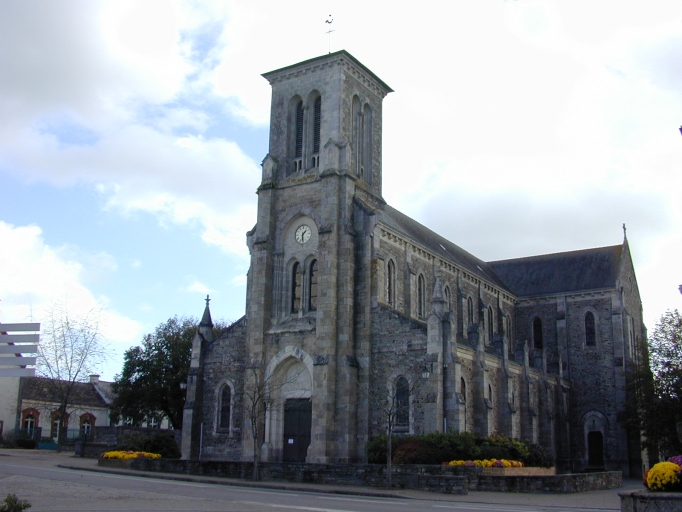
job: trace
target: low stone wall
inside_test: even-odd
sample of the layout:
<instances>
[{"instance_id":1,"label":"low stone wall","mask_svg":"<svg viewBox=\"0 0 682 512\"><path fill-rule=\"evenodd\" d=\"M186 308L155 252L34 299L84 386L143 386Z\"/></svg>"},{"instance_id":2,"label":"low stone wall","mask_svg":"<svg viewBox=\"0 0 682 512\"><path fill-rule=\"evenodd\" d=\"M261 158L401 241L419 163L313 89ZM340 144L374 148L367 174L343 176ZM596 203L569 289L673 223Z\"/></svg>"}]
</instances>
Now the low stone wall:
<instances>
[{"instance_id":1,"label":"low stone wall","mask_svg":"<svg viewBox=\"0 0 682 512\"><path fill-rule=\"evenodd\" d=\"M619 493L621 500L621 512L679 512L682 508L682 493L656 492L652 492L645 490L640 490L623 493Z\"/></svg>"},{"instance_id":2,"label":"low stone wall","mask_svg":"<svg viewBox=\"0 0 682 512\"><path fill-rule=\"evenodd\" d=\"M622 472L533 476L486 476L482 474L482 467L419 465L393 465L392 484L394 488L417 489L456 494L465 494L469 491L487 491L541 493L572 493L616 488L622 486ZM265 481L294 482L385 487L385 466L374 464L323 464L262 462L260 466L261 479ZM161 459L136 459L131 461L131 468L138 470L213 476L220 477L251 479L253 474L253 463L237 461L196 461Z\"/></svg>"},{"instance_id":3,"label":"low stone wall","mask_svg":"<svg viewBox=\"0 0 682 512\"><path fill-rule=\"evenodd\" d=\"M622 472L616 471L614 472L585 473L544 476L479 476L476 482L470 481L470 490L481 491L516 492L527 493L573 493L600 490L614 489L622 486Z\"/></svg>"},{"instance_id":4,"label":"low stone wall","mask_svg":"<svg viewBox=\"0 0 682 512\"><path fill-rule=\"evenodd\" d=\"M262 481L295 482L326 484L340 484L379 487L385 487L385 466L372 464L321 464L264 462L258 465ZM251 479L253 474L253 463L236 461L195 461L160 459L137 459L131 461L131 468L139 470ZM414 489L453 494L467 494L467 478L443 470L440 466L419 466L403 465L394 467L392 475L392 486L396 488Z\"/></svg>"}]
</instances>

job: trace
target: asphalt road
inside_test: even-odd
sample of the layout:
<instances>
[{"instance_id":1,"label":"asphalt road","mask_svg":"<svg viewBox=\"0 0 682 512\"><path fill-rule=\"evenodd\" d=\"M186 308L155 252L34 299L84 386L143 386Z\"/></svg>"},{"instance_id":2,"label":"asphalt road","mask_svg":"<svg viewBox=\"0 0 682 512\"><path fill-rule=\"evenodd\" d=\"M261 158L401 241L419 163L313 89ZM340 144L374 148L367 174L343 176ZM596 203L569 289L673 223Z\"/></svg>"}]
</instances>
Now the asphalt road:
<instances>
[{"instance_id":1,"label":"asphalt road","mask_svg":"<svg viewBox=\"0 0 682 512\"><path fill-rule=\"evenodd\" d=\"M387 498L359 496L343 496L312 492L285 491L193 482L182 482L151 478L58 468L52 459L28 453L23 457L13 454L0 457L0 502L10 492L32 504L30 512L51 511L159 511L326 512L401 512L422 511L445 512L449 511L502 512L594 512L619 510L615 500L594 499L594 505L575 494L572 502L570 496L542 495L527 496L526 503L519 503L520 495L509 495L509 502L485 503L485 492L467 496L450 497L444 502L442 496L432 499Z\"/></svg>"}]
</instances>

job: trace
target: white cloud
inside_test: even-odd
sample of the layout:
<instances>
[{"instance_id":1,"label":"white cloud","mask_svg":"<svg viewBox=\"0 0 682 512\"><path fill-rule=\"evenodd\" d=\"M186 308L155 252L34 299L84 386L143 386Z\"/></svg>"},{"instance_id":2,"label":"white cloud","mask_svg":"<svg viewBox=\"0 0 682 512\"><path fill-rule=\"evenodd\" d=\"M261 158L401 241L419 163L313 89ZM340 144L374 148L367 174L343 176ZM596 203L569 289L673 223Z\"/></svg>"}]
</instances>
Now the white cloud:
<instances>
[{"instance_id":1,"label":"white cloud","mask_svg":"<svg viewBox=\"0 0 682 512\"><path fill-rule=\"evenodd\" d=\"M186 291L191 292L197 292L201 294L205 294L207 295L214 292L214 290L203 283L195 279L192 283L185 288Z\"/></svg>"},{"instance_id":2,"label":"white cloud","mask_svg":"<svg viewBox=\"0 0 682 512\"><path fill-rule=\"evenodd\" d=\"M44 242L41 229L37 226L14 226L0 221L0 271L1 321L8 323L31 321L40 322L45 313L57 302L66 302L69 310L76 313L102 307L100 319L102 334L109 342L123 347L140 338L141 328L139 323L118 313L111 307L106 297L95 297L83 282L86 278L101 271L101 266L96 260L105 260L105 267L112 264L111 258L105 254L88 255L74 247L51 247ZM114 271L111 267L106 271Z\"/></svg>"}]
</instances>

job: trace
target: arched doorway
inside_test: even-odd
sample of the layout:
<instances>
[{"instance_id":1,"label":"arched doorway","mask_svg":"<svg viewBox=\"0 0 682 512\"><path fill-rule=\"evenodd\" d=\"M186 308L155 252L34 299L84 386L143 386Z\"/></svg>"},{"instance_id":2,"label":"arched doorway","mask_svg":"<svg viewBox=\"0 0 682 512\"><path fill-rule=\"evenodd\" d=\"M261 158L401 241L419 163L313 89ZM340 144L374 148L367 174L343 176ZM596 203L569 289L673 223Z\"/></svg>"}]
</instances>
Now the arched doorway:
<instances>
[{"instance_id":1,"label":"arched doorway","mask_svg":"<svg viewBox=\"0 0 682 512\"><path fill-rule=\"evenodd\" d=\"M592 431L587 434L588 456L588 466L592 468L602 468L604 464L603 439L603 435L601 431Z\"/></svg>"},{"instance_id":2,"label":"arched doorway","mask_svg":"<svg viewBox=\"0 0 682 512\"><path fill-rule=\"evenodd\" d=\"M279 362L267 379L270 389L266 412L265 455L264 460L294 462L305 462L311 441L312 415L312 402L311 398L312 380L307 364L294 355L290 355Z\"/></svg>"}]
</instances>

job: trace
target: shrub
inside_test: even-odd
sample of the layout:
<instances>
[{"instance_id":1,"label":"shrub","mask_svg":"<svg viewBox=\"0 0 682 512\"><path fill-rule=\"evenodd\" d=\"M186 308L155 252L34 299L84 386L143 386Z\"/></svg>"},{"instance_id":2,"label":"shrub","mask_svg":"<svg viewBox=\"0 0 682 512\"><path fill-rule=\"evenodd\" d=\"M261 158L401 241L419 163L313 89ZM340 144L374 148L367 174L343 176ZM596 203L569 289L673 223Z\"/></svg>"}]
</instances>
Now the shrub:
<instances>
[{"instance_id":1,"label":"shrub","mask_svg":"<svg viewBox=\"0 0 682 512\"><path fill-rule=\"evenodd\" d=\"M172 431L164 431L160 430L151 435L146 434L142 432L129 430L120 434L116 448L119 451L151 452L160 454L164 458L180 458L181 454L176 442Z\"/></svg>"},{"instance_id":2,"label":"shrub","mask_svg":"<svg viewBox=\"0 0 682 512\"><path fill-rule=\"evenodd\" d=\"M27 509L32 507L27 501L23 500L19 500L16 495L12 494L8 494L4 501L0 505L0 512L21 512Z\"/></svg>"},{"instance_id":3,"label":"shrub","mask_svg":"<svg viewBox=\"0 0 682 512\"><path fill-rule=\"evenodd\" d=\"M544 467L548 468L554 465L553 457L549 451L543 447L539 445L526 441L525 443L529 451L529 456L522 460L527 467Z\"/></svg>"},{"instance_id":4,"label":"shrub","mask_svg":"<svg viewBox=\"0 0 682 512\"><path fill-rule=\"evenodd\" d=\"M393 454L392 461L397 464L442 464L442 459L441 455L436 447L422 439L414 439L399 445Z\"/></svg>"},{"instance_id":5,"label":"shrub","mask_svg":"<svg viewBox=\"0 0 682 512\"><path fill-rule=\"evenodd\" d=\"M37 444L35 440L31 439L21 439L21 438L15 440L16 445L18 448L27 449L35 449Z\"/></svg>"}]
</instances>

